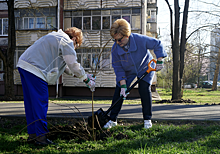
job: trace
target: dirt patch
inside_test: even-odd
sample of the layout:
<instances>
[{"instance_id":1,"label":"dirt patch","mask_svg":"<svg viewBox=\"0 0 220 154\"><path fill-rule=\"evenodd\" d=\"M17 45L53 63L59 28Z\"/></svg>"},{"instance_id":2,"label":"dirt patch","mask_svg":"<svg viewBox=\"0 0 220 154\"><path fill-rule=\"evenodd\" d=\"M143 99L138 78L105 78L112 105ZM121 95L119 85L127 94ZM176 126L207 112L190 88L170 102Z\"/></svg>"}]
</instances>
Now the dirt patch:
<instances>
[{"instance_id":1,"label":"dirt patch","mask_svg":"<svg viewBox=\"0 0 220 154\"><path fill-rule=\"evenodd\" d=\"M165 104L163 103L170 104L193 104L198 102L188 99L183 100L185 99L179 99L181 100L165 100L155 101L154 104ZM203 105L220 105L220 103L216 104L217 103L210 103L212 104L207 103Z\"/></svg>"},{"instance_id":2,"label":"dirt patch","mask_svg":"<svg viewBox=\"0 0 220 154\"><path fill-rule=\"evenodd\" d=\"M188 99L183 100L185 99L179 99L181 100L165 100L155 101L154 104L165 104L163 103L170 104L193 104L198 102ZM220 103L216 104L217 103L210 103L212 104L207 103L203 105L220 105Z\"/></svg>"},{"instance_id":3,"label":"dirt patch","mask_svg":"<svg viewBox=\"0 0 220 154\"><path fill-rule=\"evenodd\" d=\"M47 136L49 139L54 140L58 138L62 139L63 140L70 140L74 139L79 141L84 140L91 140L92 137L91 136L92 129L89 128L84 126L85 125L81 122L75 122L77 123L66 125L56 125L52 127L49 128L49 132L50 132Z\"/></svg>"},{"instance_id":4,"label":"dirt patch","mask_svg":"<svg viewBox=\"0 0 220 154\"><path fill-rule=\"evenodd\" d=\"M180 99L178 100L162 100L154 102L154 103L158 104L165 103L197 103L195 101L188 99L183 100L185 99Z\"/></svg>"},{"instance_id":5,"label":"dirt patch","mask_svg":"<svg viewBox=\"0 0 220 154\"><path fill-rule=\"evenodd\" d=\"M74 142L81 142L86 140L86 141L90 140L94 140L94 136L96 140L105 140L109 137L113 135L114 132L108 129L97 130L95 129L93 133L93 129L89 126L87 125L87 121L86 123L81 120L83 119L73 120L74 119L70 120L74 123L70 123L67 125L65 124L60 121L61 123L57 125L53 126L49 128L50 133L47 135L49 139L54 140L58 138L65 140L74 140ZM118 120L118 125L129 126L127 125L141 124L143 120L131 121L119 120L121 119ZM124 139L127 139L128 137L126 134L120 133L113 137L118 140Z\"/></svg>"}]
</instances>

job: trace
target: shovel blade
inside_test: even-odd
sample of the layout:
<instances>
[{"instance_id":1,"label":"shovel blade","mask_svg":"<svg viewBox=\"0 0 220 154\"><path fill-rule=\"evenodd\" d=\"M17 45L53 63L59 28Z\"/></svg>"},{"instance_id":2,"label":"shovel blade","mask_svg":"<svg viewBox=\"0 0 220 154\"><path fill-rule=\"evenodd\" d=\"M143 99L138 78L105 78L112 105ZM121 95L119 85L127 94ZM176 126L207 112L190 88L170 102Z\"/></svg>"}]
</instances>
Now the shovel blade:
<instances>
[{"instance_id":1,"label":"shovel blade","mask_svg":"<svg viewBox=\"0 0 220 154\"><path fill-rule=\"evenodd\" d=\"M107 115L105 115L105 113L101 107L100 109L95 112L94 112L94 128L99 129L101 129L110 119L111 118ZM92 115L88 117L88 123L91 128L93 127L92 125L93 123L92 119Z\"/></svg>"}]
</instances>

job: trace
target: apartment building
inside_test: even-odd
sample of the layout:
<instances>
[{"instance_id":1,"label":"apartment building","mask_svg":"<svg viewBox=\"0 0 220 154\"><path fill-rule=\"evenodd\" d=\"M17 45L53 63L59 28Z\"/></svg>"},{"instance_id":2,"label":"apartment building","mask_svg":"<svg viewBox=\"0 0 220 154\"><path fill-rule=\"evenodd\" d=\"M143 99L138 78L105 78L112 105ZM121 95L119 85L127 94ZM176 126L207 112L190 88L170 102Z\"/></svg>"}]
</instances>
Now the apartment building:
<instances>
[{"instance_id":1,"label":"apartment building","mask_svg":"<svg viewBox=\"0 0 220 154\"><path fill-rule=\"evenodd\" d=\"M126 19L131 25L131 29L133 33L139 33L153 37L157 37L157 0L134 0L130 1L120 0L80 0L82 1L74 0L64 0L63 7L63 28L65 29L69 27L77 27L82 29L84 37L84 42L81 48L77 49L77 54L78 60L88 73L96 74L96 90L95 95L102 96L113 96L114 89L115 85L115 76L114 71L111 65L111 48L114 42L111 40L110 31L109 31L112 24L115 20L122 18ZM84 83L77 81L79 80L63 74L62 82L64 87L63 89L66 95L71 95L72 92L77 95L86 96L90 94L83 91L78 88L84 86ZM139 95L137 89L134 89L129 96L134 97ZM155 86L156 82L156 76L155 81L152 90L156 92ZM70 91L69 87L79 87L71 90Z\"/></svg>"},{"instance_id":2,"label":"apartment building","mask_svg":"<svg viewBox=\"0 0 220 154\"><path fill-rule=\"evenodd\" d=\"M208 76L208 80L209 80L213 81L216 67L216 64L218 56L220 49L220 28L216 28L211 31L210 47L210 66ZM220 79L220 75L218 75L218 77L217 81L219 81Z\"/></svg>"},{"instance_id":3,"label":"apartment building","mask_svg":"<svg viewBox=\"0 0 220 154\"><path fill-rule=\"evenodd\" d=\"M60 29L64 30L69 27L77 27L83 30L84 42L80 48L76 50L78 60L85 69L87 73L92 73L96 75L96 90L93 96L106 97L113 96L115 85L115 78L114 71L111 65L111 48L114 42L112 40L109 32L111 24L116 20L120 18L126 19L131 25L132 32L147 35L153 37L157 37L157 0L132 0L128 1L122 0L50 0L46 1L40 0L19 0L15 2L15 12L16 34L15 71L14 80L16 87L16 95L22 95L22 89L19 74L16 68L17 61L21 54L39 38L51 32ZM70 96L74 97L79 96L91 96L91 93L83 82L79 82L77 78L63 74L55 85L49 85L49 95L52 97L61 97ZM134 88L129 96L132 97L137 97L139 96L137 88ZM156 75L152 87L152 91L156 93Z\"/></svg>"}]
</instances>

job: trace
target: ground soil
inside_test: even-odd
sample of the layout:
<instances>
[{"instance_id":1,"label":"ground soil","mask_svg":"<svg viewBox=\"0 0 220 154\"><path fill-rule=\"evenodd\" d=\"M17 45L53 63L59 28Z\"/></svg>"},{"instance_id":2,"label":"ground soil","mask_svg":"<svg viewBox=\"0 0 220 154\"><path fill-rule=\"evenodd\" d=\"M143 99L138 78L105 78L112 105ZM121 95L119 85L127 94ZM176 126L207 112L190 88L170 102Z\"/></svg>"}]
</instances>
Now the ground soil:
<instances>
[{"instance_id":1,"label":"ground soil","mask_svg":"<svg viewBox=\"0 0 220 154\"><path fill-rule=\"evenodd\" d=\"M182 99L179 99L181 100L162 100L154 102L154 103L158 104L163 103L188 103L186 104L191 103L196 103L196 102L189 99L184 99L186 100Z\"/></svg>"},{"instance_id":2,"label":"ground soil","mask_svg":"<svg viewBox=\"0 0 220 154\"><path fill-rule=\"evenodd\" d=\"M180 99L178 100L164 100L156 101L153 103L158 104L165 104L163 103L168 104L193 104L198 102L188 99ZM210 103L207 103L203 105L220 105L220 103L218 104L214 103L208 104Z\"/></svg>"}]
</instances>

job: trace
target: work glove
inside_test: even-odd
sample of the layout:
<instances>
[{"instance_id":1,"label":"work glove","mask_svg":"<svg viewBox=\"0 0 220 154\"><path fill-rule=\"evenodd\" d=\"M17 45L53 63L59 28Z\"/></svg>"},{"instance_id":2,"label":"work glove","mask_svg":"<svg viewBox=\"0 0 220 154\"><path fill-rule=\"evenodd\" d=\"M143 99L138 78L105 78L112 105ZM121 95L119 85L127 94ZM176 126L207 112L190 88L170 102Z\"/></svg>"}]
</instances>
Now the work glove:
<instances>
[{"instance_id":1,"label":"work glove","mask_svg":"<svg viewBox=\"0 0 220 154\"><path fill-rule=\"evenodd\" d=\"M161 71L159 70L163 69L164 65L163 66L163 61L161 61L157 60L156 67L156 71Z\"/></svg>"},{"instance_id":2,"label":"work glove","mask_svg":"<svg viewBox=\"0 0 220 154\"><path fill-rule=\"evenodd\" d=\"M126 93L127 89L127 88L126 84L122 85L121 84L121 89L120 96L124 95L123 96L124 101L125 100L127 96L129 93L130 92Z\"/></svg>"},{"instance_id":3,"label":"work glove","mask_svg":"<svg viewBox=\"0 0 220 154\"><path fill-rule=\"evenodd\" d=\"M95 78L93 74L87 74L87 76L89 79L94 81L95 83L96 78L96 76Z\"/></svg>"},{"instance_id":4,"label":"work glove","mask_svg":"<svg viewBox=\"0 0 220 154\"><path fill-rule=\"evenodd\" d=\"M88 80L84 81L87 87L90 88L90 89L93 93L95 90L95 78L94 78L91 76L87 74L87 79ZM89 77L88 78L88 76L89 76ZM90 78L91 78L91 79L90 80Z\"/></svg>"}]
</instances>

